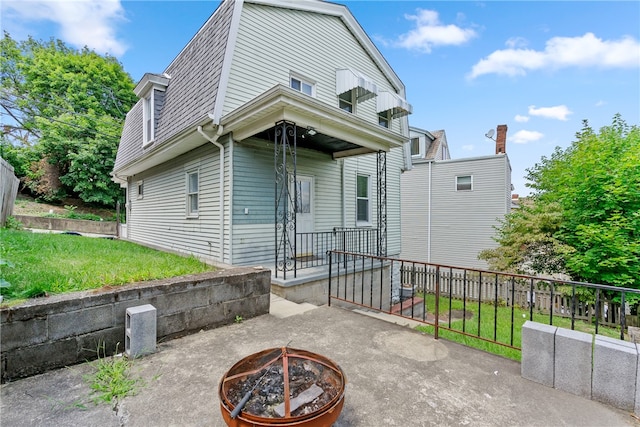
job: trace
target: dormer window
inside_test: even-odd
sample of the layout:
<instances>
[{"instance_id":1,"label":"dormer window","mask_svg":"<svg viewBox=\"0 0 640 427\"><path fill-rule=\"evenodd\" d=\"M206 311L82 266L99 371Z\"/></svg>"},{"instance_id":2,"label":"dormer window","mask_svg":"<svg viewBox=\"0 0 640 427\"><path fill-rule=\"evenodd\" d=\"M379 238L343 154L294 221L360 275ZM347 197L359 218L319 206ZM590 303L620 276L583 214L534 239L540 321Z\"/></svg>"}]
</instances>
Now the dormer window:
<instances>
[{"instance_id":1,"label":"dormer window","mask_svg":"<svg viewBox=\"0 0 640 427\"><path fill-rule=\"evenodd\" d=\"M146 73L134 89L135 94L142 100L143 112L143 123L141 123L143 131L143 146L151 144L156 138L155 132L158 119L156 112L160 111L163 103L165 91L169 83L169 76L165 74L161 75Z\"/></svg>"},{"instance_id":2,"label":"dormer window","mask_svg":"<svg viewBox=\"0 0 640 427\"><path fill-rule=\"evenodd\" d=\"M418 137L413 137L415 138L411 138L410 143L411 153L412 157L421 157L420 142L420 138Z\"/></svg>"},{"instance_id":3,"label":"dormer window","mask_svg":"<svg viewBox=\"0 0 640 427\"><path fill-rule=\"evenodd\" d=\"M154 121L153 100L153 89L150 94L144 98L143 103L143 145L148 144L153 141L154 137L154 126L152 125Z\"/></svg>"},{"instance_id":4,"label":"dormer window","mask_svg":"<svg viewBox=\"0 0 640 427\"><path fill-rule=\"evenodd\" d=\"M315 97L315 84L308 79L306 79L298 75L291 75L290 80L290 87L295 90L299 91L305 94L310 96Z\"/></svg>"}]
</instances>

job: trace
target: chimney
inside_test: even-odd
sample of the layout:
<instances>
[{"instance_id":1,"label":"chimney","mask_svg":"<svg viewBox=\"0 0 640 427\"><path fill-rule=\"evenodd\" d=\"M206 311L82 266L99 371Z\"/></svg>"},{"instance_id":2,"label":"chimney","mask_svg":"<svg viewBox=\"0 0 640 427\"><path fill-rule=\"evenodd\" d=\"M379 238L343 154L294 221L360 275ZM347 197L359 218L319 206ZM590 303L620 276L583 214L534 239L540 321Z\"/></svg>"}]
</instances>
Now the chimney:
<instances>
[{"instance_id":1,"label":"chimney","mask_svg":"<svg viewBox=\"0 0 640 427\"><path fill-rule=\"evenodd\" d=\"M506 143L507 125L499 125L497 126L496 149L496 154L505 154L506 152Z\"/></svg>"}]
</instances>

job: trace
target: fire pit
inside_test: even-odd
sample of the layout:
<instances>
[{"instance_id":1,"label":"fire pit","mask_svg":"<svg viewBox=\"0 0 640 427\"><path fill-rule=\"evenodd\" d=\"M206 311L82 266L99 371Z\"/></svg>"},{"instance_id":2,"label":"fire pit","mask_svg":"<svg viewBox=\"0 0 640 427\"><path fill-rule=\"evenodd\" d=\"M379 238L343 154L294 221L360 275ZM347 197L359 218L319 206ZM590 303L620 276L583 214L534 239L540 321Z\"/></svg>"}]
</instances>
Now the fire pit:
<instances>
[{"instance_id":1,"label":"fire pit","mask_svg":"<svg viewBox=\"0 0 640 427\"><path fill-rule=\"evenodd\" d=\"M219 393L222 416L229 427L254 426L331 426L339 416L343 406L346 378L340 367L328 358L308 351L284 347L268 349L248 356L238 362L223 376L219 386Z\"/></svg>"}]
</instances>

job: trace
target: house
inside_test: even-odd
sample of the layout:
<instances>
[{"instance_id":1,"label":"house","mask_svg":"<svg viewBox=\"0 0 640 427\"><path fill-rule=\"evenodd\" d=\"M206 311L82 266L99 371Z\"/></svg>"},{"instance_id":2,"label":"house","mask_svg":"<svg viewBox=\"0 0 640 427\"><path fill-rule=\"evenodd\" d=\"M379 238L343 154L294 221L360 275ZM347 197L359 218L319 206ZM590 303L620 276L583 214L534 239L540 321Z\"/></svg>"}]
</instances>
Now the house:
<instances>
[{"instance_id":1,"label":"house","mask_svg":"<svg viewBox=\"0 0 640 427\"><path fill-rule=\"evenodd\" d=\"M305 267L327 266L326 251L330 249L360 250L381 255L400 255L400 174L408 166L405 151L409 137L408 116L413 108L406 100L404 85L345 6L321 1L251 0L225 0L162 73L146 73L134 89L139 99L126 117L112 177L126 189L127 224L122 237L142 244L183 253L226 265L261 265L273 268L274 280L283 284L300 276Z\"/></svg>"},{"instance_id":2,"label":"house","mask_svg":"<svg viewBox=\"0 0 640 427\"><path fill-rule=\"evenodd\" d=\"M511 168L506 151L507 125L499 125L497 130L495 155L457 159L451 159L444 131L430 132L414 127L410 128L412 169L404 173L401 178L402 246L401 258L418 261L472 268L487 269L486 262L478 259L478 253L484 249L493 248L498 245L492 238L495 234L494 226L511 211Z\"/></svg>"}]
</instances>

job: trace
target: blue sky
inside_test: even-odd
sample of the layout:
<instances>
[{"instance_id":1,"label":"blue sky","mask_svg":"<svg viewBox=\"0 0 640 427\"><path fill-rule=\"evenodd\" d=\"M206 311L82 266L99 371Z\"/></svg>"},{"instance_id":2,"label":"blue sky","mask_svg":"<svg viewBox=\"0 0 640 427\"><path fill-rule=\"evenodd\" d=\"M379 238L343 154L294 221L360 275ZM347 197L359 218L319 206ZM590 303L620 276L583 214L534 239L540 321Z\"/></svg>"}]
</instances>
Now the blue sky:
<instances>
[{"instance_id":1,"label":"blue sky","mask_svg":"<svg viewBox=\"0 0 640 427\"><path fill-rule=\"evenodd\" d=\"M526 195L525 170L552 153L556 146L568 147L586 119L595 130L611 123L614 114L619 113L630 124L640 124L640 1L551 1L477 1L344 1L404 83L414 112L409 118L411 125L430 130L445 129L453 159L494 154L495 144L483 135L500 123L508 126L507 150L513 170L512 179L517 194ZM100 53L108 52L117 57L136 82L146 72L162 72L217 7L219 1L130 1L2 0L2 28L18 40L30 35L38 39L59 38L70 45L80 47L86 45Z\"/></svg>"}]
</instances>

